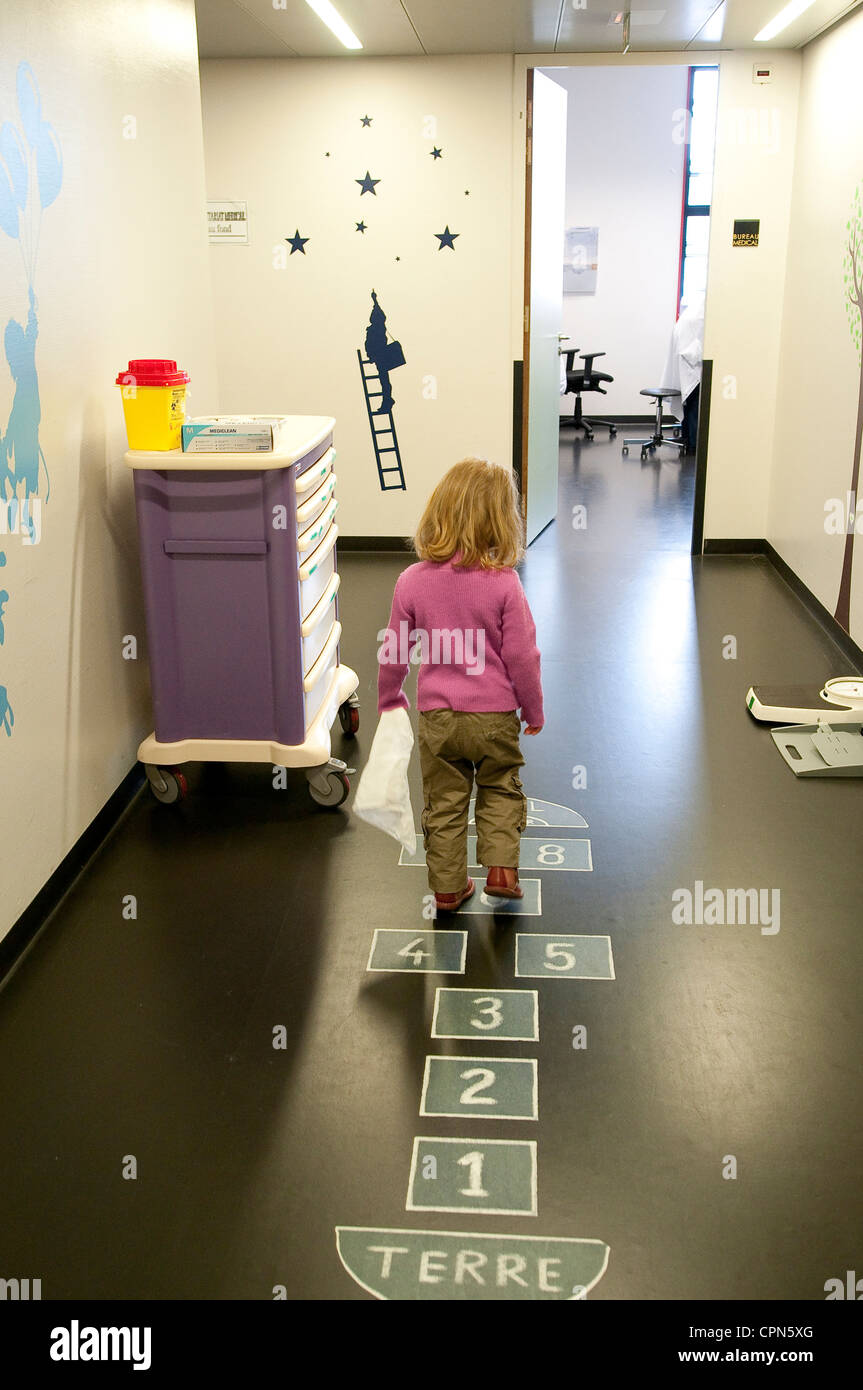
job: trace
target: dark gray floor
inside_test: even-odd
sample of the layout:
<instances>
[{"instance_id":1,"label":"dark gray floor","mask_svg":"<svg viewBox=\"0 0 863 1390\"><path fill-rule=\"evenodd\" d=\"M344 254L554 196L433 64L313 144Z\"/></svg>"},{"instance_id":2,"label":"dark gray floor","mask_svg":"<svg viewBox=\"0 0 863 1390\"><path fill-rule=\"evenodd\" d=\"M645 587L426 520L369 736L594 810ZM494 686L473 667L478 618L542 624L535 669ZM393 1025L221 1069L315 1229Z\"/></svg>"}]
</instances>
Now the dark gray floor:
<instances>
[{"instance_id":1,"label":"dark gray floor","mask_svg":"<svg viewBox=\"0 0 863 1390\"><path fill-rule=\"evenodd\" d=\"M43 1298L270 1298L277 1283L298 1299L368 1299L340 1266L332 1233L337 1224L598 1237L611 1245L609 1266L592 1299L824 1299L824 1281L859 1267L861 1244L859 1005L863 967L862 782L796 781L743 705L749 682L823 680L846 666L764 559L689 558L693 462L628 460L598 438L592 446L562 442L560 518L532 546L523 572L542 647L548 723L541 737L526 741L528 794L578 808L589 821L595 872L543 875L543 914L529 929L611 934L617 978L612 982L540 981L540 1044L510 1044L505 1055L539 1057L539 1213L537 1219L406 1214L405 1200L413 1136L465 1134L465 1121L418 1118L425 1055L449 1049L428 1037L435 984L514 985L512 928L472 916L464 979L366 974L373 928L418 925L424 874L398 866L395 843L345 813L313 810L301 775L274 792L266 767L196 768L187 802L169 809L142 795L0 994L0 1205L4 1274L43 1279ZM343 658L361 673L362 734L343 755L362 764L375 724L376 631L385 625L400 556L343 555ZM756 925L675 926L671 893L694 884L781 890L781 931L769 937ZM495 1136L526 1138L524 1123L498 1121ZM138 921L123 920L121 898L137 895ZM588 506L587 530L572 529L572 505ZM572 1050L574 1025L588 1027L587 1051ZM136 1155L138 1180L122 1179L124 1155ZM587 790L572 790L573 766L587 767ZM273 1050L272 1029L287 1026L289 1048ZM737 1180L722 1179L726 1155L737 1157ZM737 637L738 659L723 659L725 636Z\"/></svg>"}]
</instances>

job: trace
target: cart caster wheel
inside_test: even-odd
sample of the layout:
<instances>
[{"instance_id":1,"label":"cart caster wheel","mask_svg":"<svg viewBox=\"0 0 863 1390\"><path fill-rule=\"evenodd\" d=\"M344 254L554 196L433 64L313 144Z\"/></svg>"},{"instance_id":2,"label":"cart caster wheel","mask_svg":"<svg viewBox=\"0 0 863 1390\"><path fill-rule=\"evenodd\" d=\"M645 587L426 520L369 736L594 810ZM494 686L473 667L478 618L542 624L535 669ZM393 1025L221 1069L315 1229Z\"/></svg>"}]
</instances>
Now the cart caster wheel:
<instances>
[{"instance_id":1,"label":"cart caster wheel","mask_svg":"<svg viewBox=\"0 0 863 1390\"><path fill-rule=\"evenodd\" d=\"M189 791L186 779L182 772L174 768L156 768L147 770L148 779L152 793L161 804L173 804L184 799Z\"/></svg>"},{"instance_id":2,"label":"cart caster wheel","mask_svg":"<svg viewBox=\"0 0 863 1390\"><path fill-rule=\"evenodd\" d=\"M594 438L593 433L586 433L585 438L586 442L593 442Z\"/></svg>"},{"instance_id":3,"label":"cart caster wheel","mask_svg":"<svg viewBox=\"0 0 863 1390\"><path fill-rule=\"evenodd\" d=\"M629 452L628 446L624 445L622 447L622 453L624 456L628 456Z\"/></svg>"},{"instance_id":4,"label":"cart caster wheel","mask_svg":"<svg viewBox=\"0 0 863 1390\"><path fill-rule=\"evenodd\" d=\"M609 439L611 440L617 437L617 430L612 428L609 433Z\"/></svg>"},{"instance_id":5,"label":"cart caster wheel","mask_svg":"<svg viewBox=\"0 0 863 1390\"><path fill-rule=\"evenodd\" d=\"M641 455L641 461L646 461L647 457L647 452L646 450L642 450Z\"/></svg>"},{"instance_id":6,"label":"cart caster wheel","mask_svg":"<svg viewBox=\"0 0 863 1390\"><path fill-rule=\"evenodd\" d=\"M358 706L346 701L339 708L339 718L343 734L348 737L353 737L359 729L360 716Z\"/></svg>"},{"instance_id":7,"label":"cart caster wheel","mask_svg":"<svg viewBox=\"0 0 863 1390\"><path fill-rule=\"evenodd\" d=\"M346 799L350 790L350 783L348 778L344 773L334 772L327 777L327 790L325 791L311 782L308 785L309 793L313 801L322 806L333 808L340 806Z\"/></svg>"}]
</instances>

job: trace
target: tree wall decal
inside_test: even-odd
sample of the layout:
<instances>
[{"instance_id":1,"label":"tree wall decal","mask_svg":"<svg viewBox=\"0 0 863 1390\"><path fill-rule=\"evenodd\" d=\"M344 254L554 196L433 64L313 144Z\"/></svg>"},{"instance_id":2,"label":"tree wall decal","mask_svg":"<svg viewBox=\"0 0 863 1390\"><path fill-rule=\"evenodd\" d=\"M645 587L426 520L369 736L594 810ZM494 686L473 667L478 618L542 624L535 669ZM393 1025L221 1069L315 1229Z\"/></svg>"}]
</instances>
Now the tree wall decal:
<instances>
[{"instance_id":1,"label":"tree wall decal","mask_svg":"<svg viewBox=\"0 0 863 1390\"><path fill-rule=\"evenodd\" d=\"M851 513L848 521L841 579L835 617L845 630L849 631L853 556L856 521L856 503L863 439L863 316L863 206L861 202L861 188L858 184L853 200L850 218L846 224L847 238L843 270L844 272L845 300L851 334L860 365L860 377L851 484Z\"/></svg>"}]
</instances>

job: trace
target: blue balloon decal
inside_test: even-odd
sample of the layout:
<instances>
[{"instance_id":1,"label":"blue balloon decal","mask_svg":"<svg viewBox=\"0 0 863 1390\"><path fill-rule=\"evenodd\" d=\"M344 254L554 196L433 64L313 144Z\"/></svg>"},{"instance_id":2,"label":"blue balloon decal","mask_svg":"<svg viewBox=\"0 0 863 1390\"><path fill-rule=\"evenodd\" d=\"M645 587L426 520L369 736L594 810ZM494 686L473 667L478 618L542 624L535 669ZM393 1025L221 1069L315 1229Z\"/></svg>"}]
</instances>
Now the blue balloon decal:
<instances>
[{"instance_id":1,"label":"blue balloon decal","mask_svg":"<svg viewBox=\"0 0 863 1390\"><path fill-rule=\"evenodd\" d=\"M17 130L11 122L5 121L0 129L0 155L5 162L10 176L15 199L19 208L23 209L27 200L28 184L27 158Z\"/></svg>"},{"instance_id":2,"label":"blue balloon decal","mask_svg":"<svg viewBox=\"0 0 863 1390\"><path fill-rule=\"evenodd\" d=\"M0 161L0 227L11 239L18 239L19 233L19 217L12 186L4 164Z\"/></svg>"},{"instance_id":3,"label":"blue balloon decal","mask_svg":"<svg viewBox=\"0 0 863 1390\"><path fill-rule=\"evenodd\" d=\"M37 541L30 500L40 495L40 469L44 471L46 504L50 496L50 478L40 439L41 410L36 352L38 333L37 301L34 289L42 214L56 199L62 187L63 163L59 139L52 125L43 118L38 84L29 62L20 62L17 69L17 101L23 137L14 122L7 120L0 123L0 229L18 243L27 285L29 308L25 324L10 316L2 333L2 345L15 390L5 430L0 427L0 505L6 511L6 528L28 535L32 545ZM7 688L0 684L0 731L12 737L14 716ZM4 645L7 635L5 619L10 598L9 589L0 586L0 646ZM0 567L6 567L6 552L0 550ZM30 174L35 161L35 180Z\"/></svg>"},{"instance_id":4,"label":"blue balloon decal","mask_svg":"<svg viewBox=\"0 0 863 1390\"><path fill-rule=\"evenodd\" d=\"M21 61L17 68L17 96L22 125L30 147L35 148L39 134L41 122L41 102L37 80L29 63Z\"/></svg>"},{"instance_id":5,"label":"blue balloon decal","mask_svg":"<svg viewBox=\"0 0 863 1390\"><path fill-rule=\"evenodd\" d=\"M53 128L48 122L42 122L36 146L38 180L41 206L43 210L52 204L58 195L62 184L62 156L59 141Z\"/></svg>"}]
</instances>

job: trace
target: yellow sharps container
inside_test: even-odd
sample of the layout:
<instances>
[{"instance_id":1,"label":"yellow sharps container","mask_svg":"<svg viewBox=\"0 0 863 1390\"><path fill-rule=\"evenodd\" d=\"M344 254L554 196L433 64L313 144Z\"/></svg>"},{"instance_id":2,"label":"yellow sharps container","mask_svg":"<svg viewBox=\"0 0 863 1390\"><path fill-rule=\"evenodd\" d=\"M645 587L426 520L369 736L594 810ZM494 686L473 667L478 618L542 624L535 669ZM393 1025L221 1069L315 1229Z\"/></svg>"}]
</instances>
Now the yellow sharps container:
<instances>
[{"instance_id":1,"label":"yellow sharps container","mask_svg":"<svg viewBox=\"0 0 863 1390\"><path fill-rule=\"evenodd\" d=\"M167 359L137 359L129 361L128 369L118 375L115 384L121 387L129 450L166 451L181 448L181 431L185 416L185 397L189 374L177 368L176 361Z\"/></svg>"}]
</instances>

